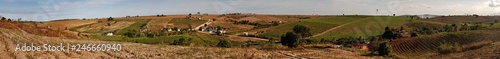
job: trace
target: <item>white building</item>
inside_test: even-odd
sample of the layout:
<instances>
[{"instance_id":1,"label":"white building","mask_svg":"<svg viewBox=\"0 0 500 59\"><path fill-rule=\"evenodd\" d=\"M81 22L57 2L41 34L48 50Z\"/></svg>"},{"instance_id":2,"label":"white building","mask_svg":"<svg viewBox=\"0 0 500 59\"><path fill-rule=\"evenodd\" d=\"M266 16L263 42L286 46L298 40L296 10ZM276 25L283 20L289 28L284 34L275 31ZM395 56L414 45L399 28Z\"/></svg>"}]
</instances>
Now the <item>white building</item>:
<instances>
[{"instance_id":1,"label":"white building","mask_svg":"<svg viewBox=\"0 0 500 59\"><path fill-rule=\"evenodd\" d=\"M106 36L113 36L115 34L111 33L106 33Z\"/></svg>"}]
</instances>

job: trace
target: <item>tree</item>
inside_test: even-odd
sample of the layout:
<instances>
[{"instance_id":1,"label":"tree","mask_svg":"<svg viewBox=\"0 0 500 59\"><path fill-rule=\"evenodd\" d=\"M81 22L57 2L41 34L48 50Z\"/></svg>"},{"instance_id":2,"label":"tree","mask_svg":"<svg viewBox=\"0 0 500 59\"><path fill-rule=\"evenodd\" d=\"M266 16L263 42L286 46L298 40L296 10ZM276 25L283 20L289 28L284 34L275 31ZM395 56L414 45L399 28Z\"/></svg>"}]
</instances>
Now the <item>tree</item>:
<instances>
[{"instance_id":1,"label":"tree","mask_svg":"<svg viewBox=\"0 0 500 59\"><path fill-rule=\"evenodd\" d=\"M499 20L495 20L494 23L497 23L498 21Z\"/></svg>"},{"instance_id":2,"label":"tree","mask_svg":"<svg viewBox=\"0 0 500 59\"><path fill-rule=\"evenodd\" d=\"M310 33L310 29L304 26L300 25L296 25L295 27L294 25L293 32L299 35L301 39L302 39L313 35Z\"/></svg>"},{"instance_id":3,"label":"tree","mask_svg":"<svg viewBox=\"0 0 500 59\"><path fill-rule=\"evenodd\" d=\"M292 32L288 32L283 36L281 37L281 41L280 39L282 45L289 47L294 48L298 47L300 43L299 44L300 41L298 37L299 36Z\"/></svg>"},{"instance_id":4,"label":"tree","mask_svg":"<svg viewBox=\"0 0 500 59\"><path fill-rule=\"evenodd\" d=\"M380 43L378 51L378 55L383 56L388 56L389 54L389 57L392 53L391 48L392 50L392 48L388 42L385 42L381 44Z\"/></svg>"},{"instance_id":5,"label":"tree","mask_svg":"<svg viewBox=\"0 0 500 59\"><path fill-rule=\"evenodd\" d=\"M6 18L4 17L2 17L1 20L6 20Z\"/></svg>"},{"instance_id":6,"label":"tree","mask_svg":"<svg viewBox=\"0 0 500 59\"><path fill-rule=\"evenodd\" d=\"M113 21L113 19L114 18L110 17L106 20L111 21Z\"/></svg>"},{"instance_id":7,"label":"tree","mask_svg":"<svg viewBox=\"0 0 500 59\"><path fill-rule=\"evenodd\" d=\"M476 14L471 15L475 17L476 17L476 18L480 16Z\"/></svg>"},{"instance_id":8,"label":"tree","mask_svg":"<svg viewBox=\"0 0 500 59\"><path fill-rule=\"evenodd\" d=\"M396 37L396 36L389 27L386 27L385 30L386 31L382 34L382 38L385 39L395 39Z\"/></svg>"},{"instance_id":9,"label":"tree","mask_svg":"<svg viewBox=\"0 0 500 59\"><path fill-rule=\"evenodd\" d=\"M8 21L13 21L10 19L8 19Z\"/></svg>"},{"instance_id":10,"label":"tree","mask_svg":"<svg viewBox=\"0 0 500 59\"><path fill-rule=\"evenodd\" d=\"M294 48L298 47L305 42L306 37L312 36L310 32L310 29L304 26L300 25L296 25L295 27L294 25L293 32L288 32L284 35L281 37L281 41L282 45L284 45L289 47Z\"/></svg>"}]
</instances>

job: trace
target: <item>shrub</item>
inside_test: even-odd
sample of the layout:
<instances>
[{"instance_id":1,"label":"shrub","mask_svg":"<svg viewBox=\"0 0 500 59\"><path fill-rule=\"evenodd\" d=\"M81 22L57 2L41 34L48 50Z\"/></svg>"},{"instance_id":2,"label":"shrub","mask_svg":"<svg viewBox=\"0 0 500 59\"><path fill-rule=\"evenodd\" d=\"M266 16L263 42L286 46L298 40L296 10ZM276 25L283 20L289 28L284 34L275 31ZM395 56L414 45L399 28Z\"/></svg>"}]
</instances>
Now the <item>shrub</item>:
<instances>
[{"instance_id":1,"label":"shrub","mask_svg":"<svg viewBox=\"0 0 500 59\"><path fill-rule=\"evenodd\" d=\"M182 45L187 46L191 44L192 38L187 39L187 40L183 38L180 38L180 39L173 41L175 42L171 44L174 45Z\"/></svg>"},{"instance_id":2,"label":"shrub","mask_svg":"<svg viewBox=\"0 0 500 59\"><path fill-rule=\"evenodd\" d=\"M378 52L379 54L377 55L384 56L389 56L394 55L391 53L393 53L391 49L392 49L391 45L387 42L383 42L385 43L381 43L379 46Z\"/></svg>"},{"instance_id":3,"label":"shrub","mask_svg":"<svg viewBox=\"0 0 500 59\"><path fill-rule=\"evenodd\" d=\"M113 21L113 19L114 18L110 17L106 20L111 21Z\"/></svg>"},{"instance_id":4,"label":"shrub","mask_svg":"<svg viewBox=\"0 0 500 59\"><path fill-rule=\"evenodd\" d=\"M396 39L397 35L394 33L393 32L389 27L385 27L385 32L381 35L383 39Z\"/></svg>"},{"instance_id":5,"label":"shrub","mask_svg":"<svg viewBox=\"0 0 500 59\"><path fill-rule=\"evenodd\" d=\"M337 39L335 43L339 45L350 45L360 43L360 42L357 38L351 37L347 37L345 38L339 38L338 41Z\"/></svg>"},{"instance_id":6,"label":"shrub","mask_svg":"<svg viewBox=\"0 0 500 59\"><path fill-rule=\"evenodd\" d=\"M281 40L282 45L289 47L294 48L298 47L301 41L298 37L299 36L292 32L287 32L283 37L282 35L280 42Z\"/></svg>"},{"instance_id":7,"label":"shrub","mask_svg":"<svg viewBox=\"0 0 500 59\"><path fill-rule=\"evenodd\" d=\"M220 40L217 45L217 47L221 47L226 48L232 47L232 43L226 40Z\"/></svg>"},{"instance_id":8,"label":"shrub","mask_svg":"<svg viewBox=\"0 0 500 59\"><path fill-rule=\"evenodd\" d=\"M138 34L136 30L131 30L127 31L124 35L131 38L137 37L141 37L140 36L139 32Z\"/></svg>"},{"instance_id":9,"label":"shrub","mask_svg":"<svg viewBox=\"0 0 500 59\"><path fill-rule=\"evenodd\" d=\"M416 32L412 32L411 35L411 37L417 37L418 35Z\"/></svg>"},{"instance_id":10,"label":"shrub","mask_svg":"<svg viewBox=\"0 0 500 59\"><path fill-rule=\"evenodd\" d=\"M373 55L375 52L377 52L378 49L380 44L381 44L381 41L378 40L382 39L377 36L372 36L368 38L369 40L368 46L370 53L371 51Z\"/></svg>"},{"instance_id":11,"label":"shrub","mask_svg":"<svg viewBox=\"0 0 500 59\"><path fill-rule=\"evenodd\" d=\"M438 53L442 54L446 54L459 51L461 50L460 46L458 42L453 43L455 44L447 43L442 43L437 47L436 48Z\"/></svg>"},{"instance_id":12,"label":"shrub","mask_svg":"<svg viewBox=\"0 0 500 59\"><path fill-rule=\"evenodd\" d=\"M447 54L452 52L453 50L453 45L447 43L443 43L437 47L437 52L441 53L442 54Z\"/></svg>"}]
</instances>

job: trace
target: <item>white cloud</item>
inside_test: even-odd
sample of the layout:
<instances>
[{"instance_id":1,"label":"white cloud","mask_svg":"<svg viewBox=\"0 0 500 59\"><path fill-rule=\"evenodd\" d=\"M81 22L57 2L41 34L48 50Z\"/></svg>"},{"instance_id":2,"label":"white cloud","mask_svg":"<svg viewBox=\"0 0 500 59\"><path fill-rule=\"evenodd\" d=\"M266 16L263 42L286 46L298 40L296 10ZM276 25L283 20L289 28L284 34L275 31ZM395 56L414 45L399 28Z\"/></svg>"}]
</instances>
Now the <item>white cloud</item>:
<instances>
[{"instance_id":1,"label":"white cloud","mask_svg":"<svg viewBox=\"0 0 500 59\"><path fill-rule=\"evenodd\" d=\"M491 2L489 4L490 7L499 7L500 5L500 4L495 1L497 0L491 0Z\"/></svg>"}]
</instances>

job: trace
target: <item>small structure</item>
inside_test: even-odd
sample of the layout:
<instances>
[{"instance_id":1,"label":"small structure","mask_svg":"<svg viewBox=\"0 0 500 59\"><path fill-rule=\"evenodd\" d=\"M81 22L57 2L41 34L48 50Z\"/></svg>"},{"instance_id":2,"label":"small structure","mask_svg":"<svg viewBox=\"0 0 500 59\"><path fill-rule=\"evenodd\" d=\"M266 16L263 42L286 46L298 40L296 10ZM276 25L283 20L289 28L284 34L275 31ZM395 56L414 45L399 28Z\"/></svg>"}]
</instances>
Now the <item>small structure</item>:
<instances>
[{"instance_id":1,"label":"small structure","mask_svg":"<svg viewBox=\"0 0 500 59\"><path fill-rule=\"evenodd\" d=\"M244 36L248 36L250 34L247 32L243 32L242 36L243 35Z\"/></svg>"},{"instance_id":2,"label":"small structure","mask_svg":"<svg viewBox=\"0 0 500 59\"><path fill-rule=\"evenodd\" d=\"M174 31L171 29L166 30L169 32Z\"/></svg>"},{"instance_id":3,"label":"small structure","mask_svg":"<svg viewBox=\"0 0 500 59\"><path fill-rule=\"evenodd\" d=\"M227 32L224 30L218 30L222 33L225 34Z\"/></svg>"},{"instance_id":4,"label":"small structure","mask_svg":"<svg viewBox=\"0 0 500 59\"><path fill-rule=\"evenodd\" d=\"M114 34L110 32L105 34L107 35L105 36L113 36Z\"/></svg>"}]
</instances>

